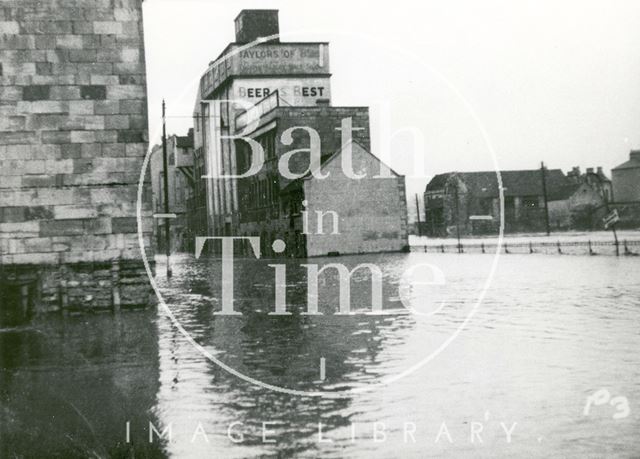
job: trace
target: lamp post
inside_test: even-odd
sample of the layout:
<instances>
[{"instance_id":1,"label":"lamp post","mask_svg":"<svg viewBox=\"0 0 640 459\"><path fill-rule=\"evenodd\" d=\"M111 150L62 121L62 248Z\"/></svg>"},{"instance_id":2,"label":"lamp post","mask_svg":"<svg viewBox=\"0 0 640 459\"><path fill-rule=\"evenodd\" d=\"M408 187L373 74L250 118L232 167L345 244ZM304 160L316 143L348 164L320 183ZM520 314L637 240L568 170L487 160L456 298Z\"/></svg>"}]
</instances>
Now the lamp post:
<instances>
[{"instance_id":1,"label":"lamp post","mask_svg":"<svg viewBox=\"0 0 640 459\"><path fill-rule=\"evenodd\" d=\"M162 105L162 141L163 163L163 177L164 191L163 189L165 231L166 261L166 271L167 277L172 277L172 272L170 262L171 241L170 230L169 205L168 173L167 143L166 134L166 120L165 111L166 111L164 98L163 100Z\"/></svg>"}]
</instances>

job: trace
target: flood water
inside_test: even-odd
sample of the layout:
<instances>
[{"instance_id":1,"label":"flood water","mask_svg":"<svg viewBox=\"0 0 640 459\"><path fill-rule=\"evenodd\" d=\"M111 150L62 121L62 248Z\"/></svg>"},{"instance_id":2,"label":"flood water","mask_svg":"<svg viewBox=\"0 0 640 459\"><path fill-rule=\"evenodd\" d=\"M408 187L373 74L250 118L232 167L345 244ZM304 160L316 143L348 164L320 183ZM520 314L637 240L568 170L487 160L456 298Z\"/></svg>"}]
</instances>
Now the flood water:
<instances>
[{"instance_id":1,"label":"flood water","mask_svg":"<svg viewBox=\"0 0 640 459\"><path fill-rule=\"evenodd\" d=\"M217 260L182 255L173 258L173 278L164 278L164 259L158 256L157 281L173 320L164 309L71 317L44 316L25 327L5 329L0 333L0 450L3 456L140 457L632 457L640 455L640 259L631 257L524 255L499 256L493 273L493 255L411 253L306 260L313 264L342 263L350 269L363 262L378 265L383 275L382 314L370 314L372 299L370 279L363 270L355 272L351 285L351 315L339 315L338 275L329 271L320 279L317 297L320 315L305 315L309 288L301 260L236 260L234 274L235 316L213 315L221 309L221 265ZM285 264L287 315L267 315L274 310L274 269L267 264ZM593 404L585 416L586 398L603 388L610 395L603 404ZM212 357L243 376L244 380L211 361ZM157 431L149 445L149 422ZM279 388L272 391L255 382ZM293 395L287 391L305 392L309 395Z\"/></svg>"}]
</instances>

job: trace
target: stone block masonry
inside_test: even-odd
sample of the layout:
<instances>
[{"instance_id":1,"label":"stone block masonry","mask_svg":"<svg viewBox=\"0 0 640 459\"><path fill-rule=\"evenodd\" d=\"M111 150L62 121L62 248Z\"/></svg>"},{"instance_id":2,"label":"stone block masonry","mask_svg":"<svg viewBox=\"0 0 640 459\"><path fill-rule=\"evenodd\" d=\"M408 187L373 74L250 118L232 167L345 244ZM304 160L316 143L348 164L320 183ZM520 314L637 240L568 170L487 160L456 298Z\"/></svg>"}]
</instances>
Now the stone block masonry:
<instances>
[{"instance_id":1,"label":"stone block masonry","mask_svg":"<svg viewBox=\"0 0 640 459\"><path fill-rule=\"evenodd\" d=\"M146 78L142 20L142 0L3 0L0 4L0 308L12 307L2 302L10 289L19 289L27 299L31 313L69 309L83 310L146 306L153 297L142 261L138 243L136 208L138 177L147 148ZM142 230L145 250L152 261L151 244L153 227L149 192L144 192Z\"/></svg>"}]
</instances>

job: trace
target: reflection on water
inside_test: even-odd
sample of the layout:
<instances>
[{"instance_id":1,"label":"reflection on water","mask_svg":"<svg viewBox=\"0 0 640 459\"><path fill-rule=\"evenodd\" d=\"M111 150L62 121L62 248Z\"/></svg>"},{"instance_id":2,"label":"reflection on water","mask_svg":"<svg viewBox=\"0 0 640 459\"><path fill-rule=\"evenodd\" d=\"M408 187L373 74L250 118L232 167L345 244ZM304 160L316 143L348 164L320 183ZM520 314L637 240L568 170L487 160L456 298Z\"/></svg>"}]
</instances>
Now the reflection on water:
<instances>
[{"instance_id":1,"label":"reflection on water","mask_svg":"<svg viewBox=\"0 0 640 459\"><path fill-rule=\"evenodd\" d=\"M220 262L183 256L175 260L173 279L157 278L169 309L194 340L221 361L250 378L295 391L326 391L341 397L297 396L265 389L233 376L200 354L160 311L47 320L29 329L0 333L2 364L1 394L3 405L2 442L5 455L14 448L35 454L41 451L105 452L124 451L124 419L132 419L131 432L143 456L161 452L174 457L252 457L260 455L318 457L436 457L445 456L530 457L631 456L640 449L637 439L640 359L638 260L597 257L503 256L484 300L466 326L448 346L444 346L473 310L491 271L492 256L416 253L309 260L314 263L341 262L351 269L359 263L375 263L383 270L383 315L366 315L372 303L369 275L357 271L351 284L352 308L361 314L337 316L339 297L335 272L321 280L318 293L321 316L304 315L307 303L306 276L298 261L270 261L286 264L288 316L268 316L274 308L274 269L265 261L237 260L235 270L235 308L242 316L219 316ZM629 399L630 416L614 421L612 406L595 406L587 417L582 414L586 396L602 388ZM142 448L147 420L172 437ZM379 386L414 366L416 370L391 383ZM403 279L403 273L420 263L429 263ZM320 358L326 360L326 379L320 379ZM36 427L24 428L33 417L38 419ZM373 385L372 392L351 393ZM436 356L422 367L421 363L428 355ZM158 275L165 273L159 257Z\"/></svg>"},{"instance_id":2,"label":"reflection on water","mask_svg":"<svg viewBox=\"0 0 640 459\"><path fill-rule=\"evenodd\" d=\"M148 421L155 419L152 410L156 404L156 396L158 389L158 338L155 312L148 311L140 313L126 313L116 316L109 314L79 316L64 318L54 315L44 317L29 326L12 329L3 329L0 333L0 457L134 457L162 456L162 443L148 445L147 434ZM128 421L131 427L130 443L126 442L126 427Z\"/></svg>"}]
</instances>

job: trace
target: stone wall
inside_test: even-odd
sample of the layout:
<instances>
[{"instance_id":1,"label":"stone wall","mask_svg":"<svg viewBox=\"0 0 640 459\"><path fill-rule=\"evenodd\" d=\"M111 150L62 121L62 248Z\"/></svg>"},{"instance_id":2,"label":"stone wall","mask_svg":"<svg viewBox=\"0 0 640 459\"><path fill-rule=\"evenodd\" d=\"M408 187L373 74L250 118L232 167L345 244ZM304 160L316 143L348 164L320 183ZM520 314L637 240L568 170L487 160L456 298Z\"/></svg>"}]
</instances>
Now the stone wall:
<instances>
[{"instance_id":1,"label":"stone wall","mask_svg":"<svg viewBox=\"0 0 640 459\"><path fill-rule=\"evenodd\" d=\"M136 219L137 184L147 145L147 108L141 0L3 0L0 9L0 267L4 285L29 284L35 311L63 308L99 308L146 305L149 300L149 284L141 262ZM152 228L149 192L145 192L142 223L144 244L149 251Z\"/></svg>"}]
</instances>

